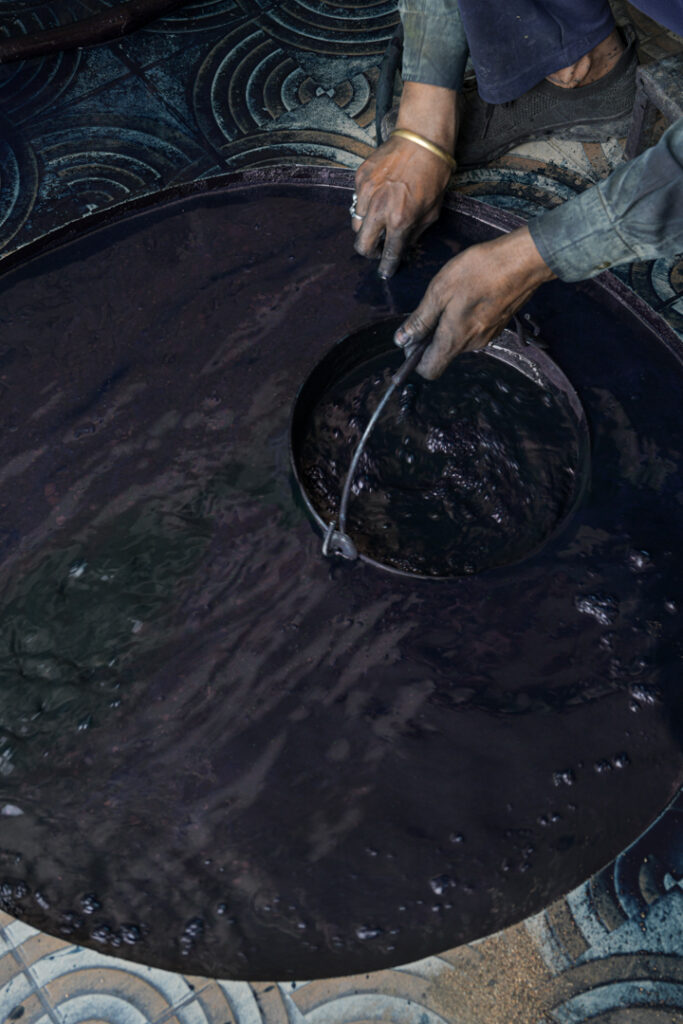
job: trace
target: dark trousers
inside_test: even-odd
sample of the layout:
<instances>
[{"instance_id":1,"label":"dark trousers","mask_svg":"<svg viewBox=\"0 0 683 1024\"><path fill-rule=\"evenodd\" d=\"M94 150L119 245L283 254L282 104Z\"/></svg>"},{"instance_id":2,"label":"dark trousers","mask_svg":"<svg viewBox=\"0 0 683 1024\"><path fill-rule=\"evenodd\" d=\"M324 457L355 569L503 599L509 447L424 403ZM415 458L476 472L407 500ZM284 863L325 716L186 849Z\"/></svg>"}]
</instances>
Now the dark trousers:
<instances>
[{"instance_id":1,"label":"dark trousers","mask_svg":"<svg viewBox=\"0 0 683 1024\"><path fill-rule=\"evenodd\" d=\"M614 23L608 0L466 0L458 1L472 60L476 73L479 93L485 101L493 103L505 102L519 97L548 75L573 63L604 39L613 29Z\"/></svg>"},{"instance_id":2,"label":"dark trousers","mask_svg":"<svg viewBox=\"0 0 683 1024\"><path fill-rule=\"evenodd\" d=\"M459 6L472 60L475 68L480 95L488 102L499 103L518 98L548 75L573 63L604 39L613 30L614 24L608 0L459 0ZM683 35L683 0L635 0L636 6L661 24Z\"/></svg>"}]
</instances>

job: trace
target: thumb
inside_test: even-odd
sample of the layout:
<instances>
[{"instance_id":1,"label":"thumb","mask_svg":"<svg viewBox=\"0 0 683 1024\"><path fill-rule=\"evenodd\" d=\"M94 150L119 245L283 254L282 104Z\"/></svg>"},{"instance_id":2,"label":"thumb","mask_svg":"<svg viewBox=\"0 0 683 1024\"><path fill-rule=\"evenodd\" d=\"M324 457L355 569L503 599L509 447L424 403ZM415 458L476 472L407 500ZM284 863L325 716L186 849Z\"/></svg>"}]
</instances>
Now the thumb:
<instances>
[{"instance_id":1,"label":"thumb","mask_svg":"<svg viewBox=\"0 0 683 1024\"><path fill-rule=\"evenodd\" d=\"M442 311L431 298L428 291L418 307L404 322L396 331L394 335L394 343L401 348L424 341L432 332L437 325Z\"/></svg>"}]
</instances>

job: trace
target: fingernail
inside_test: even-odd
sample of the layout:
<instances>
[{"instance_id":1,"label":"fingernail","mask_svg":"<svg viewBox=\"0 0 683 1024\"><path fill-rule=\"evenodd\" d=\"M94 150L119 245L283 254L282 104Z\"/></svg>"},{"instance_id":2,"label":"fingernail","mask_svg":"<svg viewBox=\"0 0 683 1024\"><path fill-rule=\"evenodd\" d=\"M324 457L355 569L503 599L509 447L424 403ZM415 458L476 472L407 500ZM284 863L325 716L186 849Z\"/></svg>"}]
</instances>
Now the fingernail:
<instances>
[{"instance_id":1,"label":"fingernail","mask_svg":"<svg viewBox=\"0 0 683 1024\"><path fill-rule=\"evenodd\" d=\"M404 347L410 341L410 336L403 327L399 327L394 335L394 343L400 347Z\"/></svg>"}]
</instances>

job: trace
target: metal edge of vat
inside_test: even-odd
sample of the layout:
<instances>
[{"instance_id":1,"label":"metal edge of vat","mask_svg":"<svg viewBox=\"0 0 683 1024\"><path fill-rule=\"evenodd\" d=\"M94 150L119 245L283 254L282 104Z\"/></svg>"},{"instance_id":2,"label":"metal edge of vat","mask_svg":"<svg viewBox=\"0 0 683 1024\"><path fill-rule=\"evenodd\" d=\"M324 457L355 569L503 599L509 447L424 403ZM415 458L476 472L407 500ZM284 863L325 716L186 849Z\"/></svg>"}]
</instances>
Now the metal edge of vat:
<instances>
[{"instance_id":1,"label":"metal edge of vat","mask_svg":"<svg viewBox=\"0 0 683 1024\"><path fill-rule=\"evenodd\" d=\"M228 191L257 190L265 186L322 186L345 192L353 191L355 174L352 170L337 167L301 164L270 164L265 166L235 171L175 185L134 198L93 213L48 232L0 259L0 284L4 275L64 245L95 232L99 229L151 212L158 207L179 204L181 208L184 201ZM683 365L683 340L655 310L611 272L605 270L597 277L572 285L601 300L615 312L626 306ZM480 200L449 191L444 202L444 208L501 233L509 232L527 223L525 219ZM567 522L576 506L575 502L551 536L556 536ZM298 476L296 482L303 494Z\"/></svg>"},{"instance_id":2,"label":"metal edge of vat","mask_svg":"<svg viewBox=\"0 0 683 1024\"><path fill-rule=\"evenodd\" d=\"M51 230L0 258L0 277L36 257L105 226L119 222L136 214L150 212L153 208L226 190L249 190L271 185L294 185L325 186L342 191L353 191L355 171L337 167L301 164L272 164L260 167L230 172L186 183L181 183L122 202ZM606 300L611 308L626 306L653 332L683 364L683 340L656 311L611 272L605 271L595 278L573 285ZM444 208L454 213L459 213L501 233L508 232L527 223L525 219L488 203L450 191L444 200Z\"/></svg>"},{"instance_id":3,"label":"metal edge of vat","mask_svg":"<svg viewBox=\"0 0 683 1024\"><path fill-rule=\"evenodd\" d=\"M522 341L515 330L506 327L480 354L508 365L538 386L547 388L560 403L575 433L577 446L577 470L570 501L553 529L535 546L513 561L485 567L479 575L520 564L536 554L565 530L584 496L590 477L590 439L587 421L581 401L572 384L557 364L532 340ZM303 436L316 402L330 387L348 374L379 355L396 353L390 338L405 317L393 316L366 324L335 342L315 363L303 379L292 405L289 428L289 445L290 465L298 491L310 516L322 534L326 533L328 525L315 506L306 488L299 452ZM401 577L437 582L452 581L465 574L429 574L401 569L359 552L359 560L374 568Z\"/></svg>"}]
</instances>

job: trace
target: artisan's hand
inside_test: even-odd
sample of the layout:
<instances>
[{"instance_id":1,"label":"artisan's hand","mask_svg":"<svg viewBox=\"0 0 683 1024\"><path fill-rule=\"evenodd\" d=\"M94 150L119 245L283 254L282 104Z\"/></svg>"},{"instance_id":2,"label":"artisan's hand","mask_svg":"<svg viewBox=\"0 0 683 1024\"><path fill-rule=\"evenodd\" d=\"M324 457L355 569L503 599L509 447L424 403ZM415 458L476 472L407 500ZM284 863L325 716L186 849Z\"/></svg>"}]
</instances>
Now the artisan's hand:
<instances>
[{"instance_id":1,"label":"artisan's hand","mask_svg":"<svg viewBox=\"0 0 683 1024\"><path fill-rule=\"evenodd\" d=\"M455 356L464 351L482 348L506 326L512 316L530 297L540 284L555 277L540 255L526 226L494 240L470 247L445 264L429 285L419 306L396 332L394 341L402 347L412 341L423 341L434 330L434 336L416 369L425 379L435 379L440 376Z\"/></svg>"},{"instance_id":2,"label":"artisan's hand","mask_svg":"<svg viewBox=\"0 0 683 1024\"><path fill-rule=\"evenodd\" d=\"M444 193L450 177L450 168L441 158L410 141L393 136L361 165L356 174L357 212L363 220L352 218L352 226L356 234L355 250L366 257L380 259L378 271L381 277L391 277L397 268L406 245L413 241L438 218ZM407 82L404 86L396 127L412 129L449 152L453 151L456 132L456 92L444 88Z\"/></svg>"}]
</instances>

